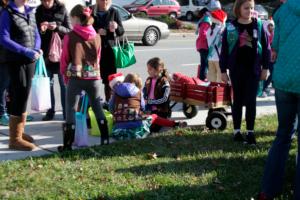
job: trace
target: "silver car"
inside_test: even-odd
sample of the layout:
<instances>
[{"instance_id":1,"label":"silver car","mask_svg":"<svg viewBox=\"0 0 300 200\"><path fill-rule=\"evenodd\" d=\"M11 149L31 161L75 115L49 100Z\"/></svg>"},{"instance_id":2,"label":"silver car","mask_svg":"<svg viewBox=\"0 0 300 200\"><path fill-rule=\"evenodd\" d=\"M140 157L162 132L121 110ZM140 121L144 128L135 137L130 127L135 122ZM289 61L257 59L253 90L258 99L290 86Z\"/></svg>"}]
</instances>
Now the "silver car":
<instances>
[{"instance_id":1,"label":"silver car","mask_svg":"<svg viewBox=\"0 0 300 200\"><path fill-rule=\"evenodd\" d=\"M119 13L121 17L123 26L125 30L125 34L127 37L129 41L142 41L143 45L151 46L155 45L158 41L158 40L163 39L168 37L170 33L170 31L167 24L165 23L150 19L146 19L140 18L135 17L123 8L117 5L113 4L112 6L119 11Z\"/></svg>"}]
</instances>

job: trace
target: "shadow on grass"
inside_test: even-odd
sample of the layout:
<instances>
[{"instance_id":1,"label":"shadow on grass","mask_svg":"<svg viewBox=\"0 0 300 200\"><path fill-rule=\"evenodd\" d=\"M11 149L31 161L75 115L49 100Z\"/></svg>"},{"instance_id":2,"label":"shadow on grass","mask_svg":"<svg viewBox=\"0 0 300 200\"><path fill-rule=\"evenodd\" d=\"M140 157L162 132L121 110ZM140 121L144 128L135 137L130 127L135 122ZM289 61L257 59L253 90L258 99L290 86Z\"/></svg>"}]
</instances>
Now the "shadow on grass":
<instances>
[{"instance_id":1,"label":"shadow on grass","mask_svg":"<svg viewBox=\"0 0 300 200\"><path fill-rule=\"evenodd\" d=\"M148 138L139 140L121 141L113 143L109 145L99 146L95 146L85 149L75 150L68 152L59 155L66 159L79 159L77 158L83 159L96 158L94 157L102 158L120 156L144 156L152 152L161 157L175 157L179 155L192 155L198 153L217 151L236 153L241 153L252 150L263 151L268 149L270 147L265 143L259 144L255 147L254 147L240 143L236 143L232 141L232 135L227 132L220 132L196 133L193 131L188 131L178 130L174 133L170 133L159 135L160 134ZM271 135L274 133L258 133L258 138L267 135Z\"/></svg>"},{"instance_id":2,"label":"shadow on grass","mask_svg":"<svg viewBox=\"0 0 300 200\"><path fill-rule=\"evenodd\" d=\"M177 161L146 165L142 165L134 167L115 170L119 173L132 173L145 179L150 178L155 181L148 183L148 190L114 198L103 196L94 199L112 199L125 200L129 199L133 200L160 199L166 200L181 199L217 200L247 200L256 199L256 195L260 190L260 185L264 164L265 156L257 157L244 159L242 157L225 159L226 158L214 159L207 158L190 161ZM290 159L288 164L293 167L288 167L290 174L287 176L283 194L274 200L292 200L292 191L294 178L291 174L295 172L295 167L290 163L294 161ZM167 174L180 174L183 178L185 173L192 174L196 177L199 178L198 183L192 180L186 185L175 184ZM213 174L213 176L206 181L202 179L206 179L205 174Z\"/></svg>"}]
</instances>

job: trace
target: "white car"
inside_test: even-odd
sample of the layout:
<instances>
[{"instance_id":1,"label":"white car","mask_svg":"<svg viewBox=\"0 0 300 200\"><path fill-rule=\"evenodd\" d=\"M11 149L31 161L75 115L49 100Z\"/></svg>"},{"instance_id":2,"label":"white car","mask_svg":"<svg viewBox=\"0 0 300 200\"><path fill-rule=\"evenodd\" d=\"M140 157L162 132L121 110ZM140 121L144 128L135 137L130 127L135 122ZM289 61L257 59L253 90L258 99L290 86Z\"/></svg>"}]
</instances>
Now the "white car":
<instances>
[{"instance_id":1,"label":"white car","mask_svg":"<svg viewBox=\"0 0 300 200\"><path fill-rule=\"evenodd\" d=\"M122 20L123 26L125 30L125 34L130 41L142 41L143 45L151 46L155 45L158 41L158 40L163 39L168 37L170 33L170 31L167 24L159 21L150 19L146 19L135 17L124 9L119 6L115 5L113 5L114 8L118 10Z\"/></svg>"},{"instance_id":2,"label":"white car","mask_svg":"<svg viewBox=\"0 0 300 200\"><path fill-rule=\"evenodd\" d=\"M117 9L121 17L124 29L125 29L125 34L129 41L142 41L143 45L151 46L155 45L160 39L168 38L170 31L167 24L159 21L150 19L146 19L135 17L123 8L117 5L113 4L112 6ZM80 4L84 5L89 1L83 0L78 0L66 1L59 0L64 4L69 12L75 5ZM27 2L31 6L35 7L40 4L40 0L31 0Z\"/></svg>"},{"instance_id":3,"label":"white car","mask_svg":"<svg viewBox=\"0 0 300 200\"><path fill-rule=\"evenodd\" d=\"M179 3L181 7L181 16L185 16L188 21L192 21L196 16L197 18L198 13L202 8L207 7L207 6L210 1L211 0L177 0Z\"/></svg>"}]
</instances>

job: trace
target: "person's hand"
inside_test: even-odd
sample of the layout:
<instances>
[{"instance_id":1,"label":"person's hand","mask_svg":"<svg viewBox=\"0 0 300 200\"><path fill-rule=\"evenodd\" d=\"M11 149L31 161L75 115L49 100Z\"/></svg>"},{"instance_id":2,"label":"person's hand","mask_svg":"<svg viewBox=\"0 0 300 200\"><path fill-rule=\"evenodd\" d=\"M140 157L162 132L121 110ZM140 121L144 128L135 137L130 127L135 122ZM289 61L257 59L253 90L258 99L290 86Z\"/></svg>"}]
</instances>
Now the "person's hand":
<instances>
[{"instance_id":1,"label":"person's hand","mask_svg":"<svg viewBox=\"0 0 300 200\"><path fill-rule=\"evenodd\" d=\"M27 48L25 52L25 56L32 60L37 60L41 55L39 50L35 50L28 48Z\"/></svg>"},{"instance_id":2,"label":"person's hand","mask_svg":"<svg viewBox=\"0 0 300 200\"><path fill-rule=\"evenodd\" d=\"M277 52L274 50L272 50L271 53L271 62L275 62L277 58Z\"/></svg>"},{"instance_id":3,"label":"person's hand","mask_svg":"<svg viewBox=\"0 0 300 200\"><path fill-rule=\"evenodd\" d=\"M99 34L103 36L105 36L107 33L108 32L104 29L100 28L98 31Z\"/></svg>"},{"instance_id":4,"label":"person's hand","mask_svg":"<svg viewBox=\"0 0 300 200\"><path fill-rule=\"evenodd\" d=\"M268 71L267 69L263 69L260 76L260 80L266 80L267 79Z\"/></svg>"},{"instance_id":5,"label":"person's hand","mask_svg":"<svg viewBox=\"0 0 300 200\"><path fill-rule=\"evenodd\" d=\"M229 79L228 75L226 74L228 73L222 73L221 75L221 79L226 85L228 83Z\"/></svg>"},{"instance_id":6,"label":"person's hand","mask_svg":"<svg viewBox=\"0 0 300 200\"><path fill-rule=\"evenodd\" d=\"M55 22L50 22L48 26L48 29L51 30L55 30L57 27L57 23Z\"/></svg>"},{"instance_id":7,"label":"person's hand","mask_svg":"<svg viewBox=\"0 0 300 200\"><path fill-rule=\"evenodd\" d=\"M38 60L42 54L41 55L39 51L37 52L35 52L34 56L34 60Z\"/></svg>"},{"instance_id":8,"label":"person's hand","mask_svg":"<svg viewBox=\"0 0 300 200\"><path fill-rule=\"evenodd\" d=\"M118 27L118 25L115 21L111 21L109 24L109 28L110 32L115 32L115 31Z\"/></svg>"},{"instance_id":9,"label":"person's hand","mask_svg":"<svg viewBox=\"0 0 300 200\"><path fill-rule=\"evenodd\" d=\"M41 23L40 26L42 32L45 32L48 28L49 22L47 21L45 21Z\"/></svg>"},{"instance_id":10,"label":"person's hand","mask_svg":"<svg viewBox=\"0 0 300 200\"><path fill-rule=\"evenodd\" d=\"M39 53L42 57L43 53L43 50L41 49L40 48Z\"/></svg>"}]
</instances>

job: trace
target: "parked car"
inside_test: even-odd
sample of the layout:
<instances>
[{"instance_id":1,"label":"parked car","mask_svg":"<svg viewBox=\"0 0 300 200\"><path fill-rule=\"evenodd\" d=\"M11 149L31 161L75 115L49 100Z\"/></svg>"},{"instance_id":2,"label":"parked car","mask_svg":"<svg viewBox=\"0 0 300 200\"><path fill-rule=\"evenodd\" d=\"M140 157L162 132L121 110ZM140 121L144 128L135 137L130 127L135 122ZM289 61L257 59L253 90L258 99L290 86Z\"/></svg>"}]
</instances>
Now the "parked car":
<instances>
[{"instance_id":1,"label":"parked car","mask_svg":"<svg viewBox=\"0 0 300 200\"><path fill-rule=\"evenodd\" d=\"M181 7L181 16L185 16L188 21L192 21L194 18L198 16L198 12L203 8L207 6L210 1L208 0L178 0L179 3Z\"/></svg>"},{"instance_id":2,"label":"parked car","mask_svg":"<svg viewBox=\"0 0 300 200\"><path fill-rule=\"evenodd\" d=\"M125 31L125 35L128 39L130 41L142 41L143 44L148 46L152 46L156 44L160 39L163 39L168 37L170 33L170 31L167 24L165 23L154 20L148 19L144 19L135 17L130 13L123 8L117 5L113 4L112 6L119 11ZM73 0L71 1L66 1L64 2L69 12L76 4L80 4L85 5L86 1L84 0ZM34 6L34 7L39 5L41 1L37 0L31 0L29 5ZM93 0L92 3L96 3ZM35 3L37 4L32 4Z\"/></svg>"},{"instance_id":3,"label":"parked car","mask_svg":"<svg viewBox=\"0 0 300 200\"><path fill-rule=\"evenodd\" d=\"M165 23L150 19L144 19L136 17L135 17L130 13L123 8L119 6L114 4L113 7L118 10L122 20L123 25L125 30L125 34L130 41L142 41L143 45L151 46L155 45L158 41L158 40L166 38L169 36L170 32L167 24Z\"/></svg>"},{"instance_id":4,"label":"parked car","mask_svg":"<svg viewBox=\"0 0 300 200\"><path fill-rule=\"evenodd\" d=\"M179 3L175 0L136 0L130 4L123 6L125 9L131 13L137 13L139 12L144 13L148 16L153 17L155 17L163 15L168 15L175 18L179 17L181 15Z\"/></svg>"},{"instance_id":5,"label":"parked car","mask_svg":"<svg viewBox=\"0 0 300 200\"><path fill-rule=\"evenodd\" d=\"M258 17L262 19L263 20L267 20L268 18L268 13L266 9L260 4L255 4L255 6L254 10L258 12ZM228 17L228 19L233 19L235 18L233 12L233 6L234 4L232 3L230 3L228 4L224 6L223 5L223 10L227 13Z\"/></svg>"}]
</instances>

